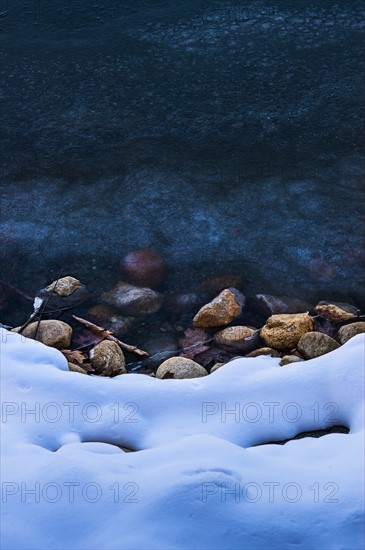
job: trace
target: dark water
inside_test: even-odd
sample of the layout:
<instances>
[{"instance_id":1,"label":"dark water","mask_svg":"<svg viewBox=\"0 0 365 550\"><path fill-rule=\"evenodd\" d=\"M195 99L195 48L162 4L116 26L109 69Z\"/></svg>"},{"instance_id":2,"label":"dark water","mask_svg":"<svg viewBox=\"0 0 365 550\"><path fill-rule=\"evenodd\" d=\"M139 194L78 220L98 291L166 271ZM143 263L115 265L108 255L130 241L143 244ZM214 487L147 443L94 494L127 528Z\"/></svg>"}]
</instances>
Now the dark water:
<instances>
[{"instance_id":1,"label":"dark water","mask_svg":"<svg viewBox=\"0 0 365 550\"><path fill-rule=\"evenodd\" d=\"M195 1L107 1L95 3L84 0L4 1L2 5L2 65L3 73L1 250L2 254L2 278L31 292L57 276L60 269L79 277L96 291L107 288L118 278L118 258L136 247L154 246L166 256L170 266L169 288L188 288L208 276L227 272L243 274L248 280L247 291L294 294L309 298L339 298L361 303L363 264L362 178L364 173L363 144L363 1L356 1Z\"/></svg>"}]
</instances>

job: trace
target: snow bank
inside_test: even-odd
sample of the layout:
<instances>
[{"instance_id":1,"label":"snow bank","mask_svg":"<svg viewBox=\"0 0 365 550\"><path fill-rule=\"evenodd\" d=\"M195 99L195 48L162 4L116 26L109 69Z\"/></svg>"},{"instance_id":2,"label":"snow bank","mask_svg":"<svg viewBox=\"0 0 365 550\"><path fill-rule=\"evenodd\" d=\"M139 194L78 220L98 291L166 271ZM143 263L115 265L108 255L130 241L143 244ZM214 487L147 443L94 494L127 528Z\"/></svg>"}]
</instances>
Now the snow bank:
<instances>
[{"instance_id":1,"label":"snow bank","mask_svg":"<svg viewBox=\"0 0 365 550\"><path fill-rule=\"evenodd\" d=\"M310 361L279 367L279 360L267 356L235 360L208 377L185 380L159 380L134 373L108 379L68 372L66 360L58 351L2 329L1 353L2 395L2 549L207 549L362 549L364 544L363 502L364 410L364 337L360 334L331 354ZM289 438L304 431L322 429L336 424L348 426L350 434L331 434L318 439L308 438L292 441L283 446L262 444ZM140 452L126 453L117 446L133 448Z\"/></svg>"}]
</instances>

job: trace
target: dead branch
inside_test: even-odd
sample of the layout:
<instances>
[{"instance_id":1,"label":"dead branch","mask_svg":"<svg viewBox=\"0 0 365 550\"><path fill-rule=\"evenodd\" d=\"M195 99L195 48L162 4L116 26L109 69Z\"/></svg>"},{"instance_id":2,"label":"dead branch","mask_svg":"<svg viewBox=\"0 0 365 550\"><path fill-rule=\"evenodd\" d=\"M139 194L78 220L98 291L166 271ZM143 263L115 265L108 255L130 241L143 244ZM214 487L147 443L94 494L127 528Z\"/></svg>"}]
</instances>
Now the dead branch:
<instances>
[{"instance_id":1,"label":"dead branch","mask_svg":"<svg viewBox=\"0 0 365 550\"><path fill-rule=\"evenodd\" d=\"M88 329L105 339L112 341L118 344L121 348L138 355L143 357L147 357L148 353L134 346L125 343L121 341L114 336L112 332L89 321L73 315L73 318L88 328Z\"/></svg>"}]
</instances>

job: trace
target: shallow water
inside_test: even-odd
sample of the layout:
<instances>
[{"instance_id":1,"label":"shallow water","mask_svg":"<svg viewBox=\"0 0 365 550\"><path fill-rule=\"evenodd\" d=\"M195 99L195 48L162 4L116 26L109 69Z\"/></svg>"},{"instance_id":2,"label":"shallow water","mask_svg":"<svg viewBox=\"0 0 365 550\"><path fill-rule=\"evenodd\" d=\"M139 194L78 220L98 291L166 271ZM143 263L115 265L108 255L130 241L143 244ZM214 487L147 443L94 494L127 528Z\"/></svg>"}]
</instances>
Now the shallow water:
<instances>
[{"instance_id":1,"label":"shallow water","mask_svg":"<svg viewBox=\"0 0 365 550\"><path fill-rule=\"evenodd\" d=\"M119 258L134 248L152 246L163 252L171 268L166 290L191 287L213 274L240 273L247 279L247 293L266 292L300 295L306 298L339 298L361 304L364 226L361 214L361 187L364 170L361 135L363 128L363 4L359 1L288 2L271 0L254 2L134 1L91 3L81 0L65 2L32 1L15 4L3 1L3 79L4 113L2 128L3 165L1 229L2 278L31 293L59 274L60 269L80 277L97 294L117 281Z\"/></svg>"}]
</instances>

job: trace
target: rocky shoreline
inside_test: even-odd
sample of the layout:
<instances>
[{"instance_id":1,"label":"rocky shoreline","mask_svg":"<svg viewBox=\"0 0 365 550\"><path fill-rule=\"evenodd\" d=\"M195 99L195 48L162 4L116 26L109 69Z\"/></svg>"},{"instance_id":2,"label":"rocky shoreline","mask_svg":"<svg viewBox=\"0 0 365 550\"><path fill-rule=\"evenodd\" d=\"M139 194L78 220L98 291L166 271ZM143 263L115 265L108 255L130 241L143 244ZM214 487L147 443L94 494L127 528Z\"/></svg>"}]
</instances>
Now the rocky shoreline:
<instances>
[{"instance_id":1,"label":"rocky shoreline","mask_svg":"<svg viewBox=\"0 0 365 550\"><path fill-rule=\"evenodd\" d=\"M61 351L68 361L70 371L101 376L113 376L135 372L163 379L172 378L196 378L212 373L236 357L254 357L265 355L279 358L281 366L318 357L335 350L357 334L365 332L365 317L355 305L324 300L314 305L294 297L259 294L247 297L244 293L245 284L240 276L231 274L204 280L197 289L166 294L161 290L168 274L166 263L157 250L141 249L128 254L120 263L121 279L111 290L106 290L97 298L91 297L85 285L73 276L60 275L58 279L39 291L35 299L2 282L3 303L9 308L6 300L19 308L33 302L33 311L21 326L3 325ZM128 339L128 345L119 338Z\"/></svg>"}]
</instances>

